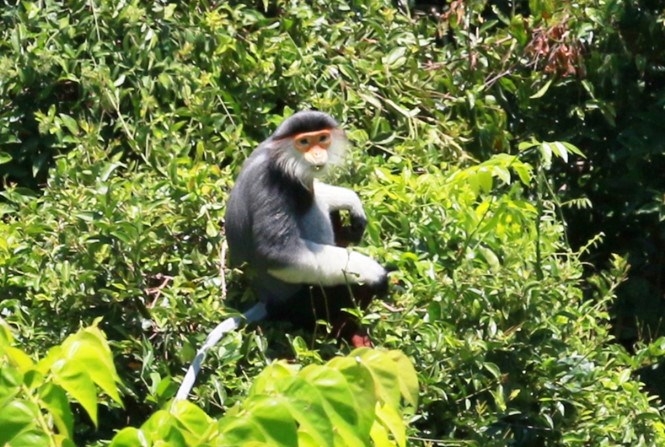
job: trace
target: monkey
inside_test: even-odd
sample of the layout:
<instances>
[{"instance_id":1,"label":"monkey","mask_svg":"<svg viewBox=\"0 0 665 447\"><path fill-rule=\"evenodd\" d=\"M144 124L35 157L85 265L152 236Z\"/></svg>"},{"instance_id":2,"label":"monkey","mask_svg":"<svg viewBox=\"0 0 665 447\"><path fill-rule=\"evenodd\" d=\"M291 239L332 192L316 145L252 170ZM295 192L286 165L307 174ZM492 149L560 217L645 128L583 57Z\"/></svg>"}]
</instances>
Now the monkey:
<instances>
[{"instance_id":1,"label":"monkey","mask_svg":"<svg viewBox=\"0 0 665 447\"><path fill-rule=\"evenodd\" d=\"M347 248L350 243L359 243L368 222L359 196L353 190L323 183L320 179L334 166L340 163L349 145L345 132L331 116L323 112L306 110L294 114L282 122L272 134L256 148L244 163L228 198L224 220L230 267L242 267L258 300L257 304L240 317L229 318L215 328L199 351L175 399L186 399L207 349L219 340L224 333L237 328L242 321L253 322L264 319L287 320L299 327L313 329L318 319L327 320L332 326L334 336L345 339L354 346L371 346L371 341L357 320L342 309L357 306L365 308L374 296L387 294L387 270L371 257ZM343 210L348 212L350 225L344 227L340 214Z\"/></svg>"},{"instance_id":2,"label":"monkey","mask_svg":"<svg viewBox=\"0 0 665 447\"><path fill-rule=\"evenodd\" d=\"M225 227L231 266L247 265L251 282L258 297L267 307L267 316L290 320L298 326L307 326L310 321L296 321L287 314L308 305L307 295L314 294L314 300L319 302L327 298L330 303L327 310L339 318L335 297L346 294L340 286L363 284L370 290L381 291L386 288L387 278L386 270L371 258L337 245L335 237L353 243L359 242L366 225L366 215L358 195L349 189L326 184L318 180L333 166L341 162L348 145L345 133L333 118L322 112L304 111L295 114L283 122L272 135L254 151L241 170L226 206ZM351 224L347 230L340 225L339 210L348 210ZM341 299L347 307L353 307L348 299ZM317 317L326 319L325 311Z\"/></svg>"}]
</instances>

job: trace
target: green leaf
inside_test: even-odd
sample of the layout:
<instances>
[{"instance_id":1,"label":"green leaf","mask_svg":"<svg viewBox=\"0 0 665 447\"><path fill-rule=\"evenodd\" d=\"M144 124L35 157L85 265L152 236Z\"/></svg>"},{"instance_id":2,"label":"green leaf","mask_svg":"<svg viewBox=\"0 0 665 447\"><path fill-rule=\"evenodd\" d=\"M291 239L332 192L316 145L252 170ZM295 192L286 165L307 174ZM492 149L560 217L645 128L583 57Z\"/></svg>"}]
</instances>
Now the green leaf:
<instances>
[{"instance_id":1,"label":"green leaf","mask_svg":"<svg viewBox=\"0 0 665 447\"><path fill-rule=\"evenodd\" d=\"M544 142L539 144L539 151L541 155L543 165L547 170L551 166L552 158L552 150L551 146L547 143Z\"/></svg>"},{"instance_id":2,"label":"green leaf","mask_svg":"<svg viewBox=\"0 0 665 447\"><path fill-rule=\"evenodd\" d=\"M418 405L419 390L418 375L411 360L400 350L391 350L387 352L387 356L396 364L395 367L398 372L399 389L403 399L415 409Z\"/></svg>"},{"instance_id":3,"label":"green leaf","mask_svg":"<svg viewBox=\"0 0 665 447\"><path fill-rule=\"evenodd\" d=\"M388 404L382 405L377 403L377 409L376 411L378 423L387 429L391 434L397 445L401 447L406 446L406 427L402 418L397 409Z\"/></svg>"},{"instance_id":4,"label":"green leaf","mask_svg":"<svg viewBox=\"0 0 665 447\"><path fill-rule=\"evenodd\" d=\"M383 64L388 66L393 69L399 68L401 66L405 64L406 60L405 55L406 51L406 47L397 47L386 56L382 60Z\"/></svg>"},{"instance_id":5,"label":"green leaf","mask_svg":"<svg viewBox=\"0 0 665 447\"><path fill-rule=\"evenodd\" d=\"M479 192L487 193L491 191L493 184L493 180L492 173L486 168L481 168L471 177L474 177L478 184Z\"/></svg>"},{"instance_id":6,"label":"green leaf","mask_svg":"<svg viewBox=\"0 0 665 447\"><path fill-rule=\"evenodd\" d=\"M60 113L59 116L62 122L69 131L72 134L77 135L79 132L79 127L75 119L68 115Z\"/></svg>"},{"instance_id":7,"label":"green leaf","mask_svg":"<svg viewBox=\"0 0 665 447\"><path fill-rule=\"evenodd\" d=\"M206 438L211 429L214 427L214 421L205 412L195 405L187 401L177 401L171 406L170 411L174 418L178 421L180 429L187 433L187 440L199 442Z\"/></svg>"},{"instance_id":8,"label":"green leaf","mask_svg":"<svg viewBox=\"0 0 665 447\"><path fill-rule=\"evenodd\" d=\"M53 434L46 433L37 427L34 427L17 434L7 445L9 447L23 447L46 446L52 441ZM75 447L72 441L66 438L61 441L61 447Z\"/></svg>"},{"instance_id":9,"label":"green leaf","mask_svg":"<svg viewBox=\"0 0 665 447\"><path fill-rule=\"evenodd\" d=\"M509 185L511 182L511 176L510 171L506 168L502 166L494 166L492 170L493 175L497 176L504 184Z\"/></svg>"},{"instance_id":10,"label":"green leaf","mask_svg":"<svg viewBox=\"0 0 665 447\"><path fill-rule=\"evenodd\" d=\"M564 160L564 162L568 162L568 154L566 146L559 142L551 142L553 143L549 143L552 149L552 152L560 158Z\"/></svg>"},{"instance_id":11,"label":"green leaf","mask_svg":"<svg viewBox=\"0 0 665 447\"><path fill-rule=\"evenodd\" d=\"M274 362L266 367L255 379L252 385L250 392L252 394L269 394L279 391L281 392L283 388L279 385L286 384L290 384L289 380L295 376L293 368L283 362Z\"/></svg>"},{"instance_id":12,"label":"green leaf","mask_svg":"<svg viewBox=\"0 0 665 447\"><path fill-rule=\"evenodd\" d=\"M0 363L2 366L0 369L0 408L4 408L5 404L16 397L20 391L20 388L22 384L23 375L15 368L9 367L8 365Z\"/></svg>"},{"instance_id":13,"label":"green leaf","mask_svg":"<svg viewBox=\"0 0 665 447\"><path fill-rule=\"evenodd\" d=\"M352 351L351 356L358 356L370 373L374 382L376 395L379 400L399 409L400 397L400 390L398 384L397 371L394 364L389 356L383 351L367 348L359 348Z\"/></svg>"},{"instance_id":14,"label":"green leaf","mask_svg":"<svg viewBox=\"0 0 665 447\"><path fill-rule=\"evenodd\" d=\"M521 162L517 162L511 167L517 174L522 184L529 185L531 181L532 177L532 170L531 166Z\"/></svg>"},{"instance_id":15,"label":"green leaf","mask_svg":"<svg viewBox=\"0 0 665 447\"><path fill-rule=\"evenodd\" d=\"M18 399L10 402L1 409L0 414L0 445L14 445L14 443L21 434L29 432L36 427L36 421L39 416L39 410L33 405Z\"/></svg>"},{"instance_id":16,"label":"green leaf","mask_svg":"<svg viewBox=\"0 0 665 447\"><path fill-rule=\"evenodd\" d=\"M251 418L249 414L245 413L240 416L226 416L219 421L218 427L220 434L217 440L218 445L227 446L234 446L249 445L253 442L257 442L266 443L266 438L257 421Z\"/></svg>"},{"instance_id":17,"label":"green leaf","mask_svg":"<svg viewBox=\"0 0 665 447\"><path fill-rule=\"evenodd\" d=\"M307 443L311 445L324 447L334 445L334 428L326 413L324 398L316 387L299 377L296 377L284 391L287 405L291 414L298 424L298 433L299 443Z\"/></svg>"},{"instance_id":18,"label":"green leaf","mask_svg":"<svg viewBox=\"0 0 665 447\"><path fill-rule=\"evenodd\" d=\"M537 92L530 96L530 99L535 99L540 98L545 95L546 91L547 92L551 85L553 81L553 79L549 79Z\"/></svg>"},{"instance_id":19,"label":"green leaf","mask_svg":"<svg viewBox=\"0 0 665 447\"><path fill-rule=\"evenodd\" d=\"M356 410L358 417L357 427L359 432L364 436L369 433L375 418L374 411L378 396L375 382L370 372L364 362L360 361L356 356L352 355L355 351L348 356L335 358L328 362L328 366L338 369L344 375L354 397L356 406Z\"/></svg>"},{"instance_id":20,"label":"green leaf","mask_svg":"<svg viewBox=\"0 0 665 447\"><path fill-rule=\"evenodd\" d=\"M98 386L117 403L121 403L121 399L118 392L116 384L120 382L120 380L114 365L111 351L101 331L96 327L89 327L66 339L62 345L63 354L68 362L80 365L85 365L85 370L94 383Z\"/></svg>"},{"instance_id":21,"label":"green leaf","mask_svg":"<svg viewBox=\"0 0 665 447\"><path fill-rule=\"evenodd\" d=\"M358 427L359 417L357 410L359 406L344 375L339 371L330 367L310 365L304 368L299 375L320 390L325 411L335 429L335 445L343 445L351 447L367 445L369 433L361 432Z\"/></svg>"},{"instance_id":22,"label":"green leaf","mask_svg":"<svg viewBox=\"0 0 665 447\"><path fill-rule=\"evenodd\" d=\"M59 433L69 438L73 438L73 415L65 392L62 388L50 383L46 383L40 391L40 396L46 409L50 412Z\"/></svg>"},{"instance_id":23,"label":"green leaf","mask_svg":"<svg viewBox=\"0 0 665 447\"><path fill-rule=\"evenodd\" d=\"M112 173L119 167L123 167L123 164L119 162L114 162L107 165L106 165L102 171L99 176L99 180L102 182L106 182L109 178Z\"/></svg>"},{"instance_id":24,"label":"green leaf","mask_svg":"<svg viewBox=\"0 0 665 447\"><path fill-rule=\"evenodd\" d=\"M77 401L78 401L88 414L93 423L97 426L97 398L95 386L89 374L80 368L83 366L62 360L53 364L52 371L54 383L61 387Z\"/></svg>"},{"instance_id":25,"label":"green leaf","mask_svg":"<svg viewBox=\"0 0 665 447\"><path fill-rule=\"evenodd\" d=\"M141 432L144 433L148 441L154 440L158 440L166 445L176 447L183 447L188 446L184 435L178 427L180 422L167 411L161 410L153 414L141 427Z\"/></svg>"},{"instance_id":26,"label":"green leaf","mask_svg":"<svg viewBox=\"0 0 665 447\"><path fill-rule=\"evenodd\" d=\"M373 106L378 110L382 110L383 108L382 104L378 98L374 95L367 93L358 92L358 95L366 102L367 102Z\"/></svg>"},{"instance_id":27,"label":"green leaf","mask_svg":"<svg viewBox=\"0 0 665 447\"><path fill-rule=\"evenodd\" d=\"M561 142L569 152L579 156L583 158L587 158L584 154L579 148L572 144L568 142Z\"/></svg>"},{"instance_id":28,"label":"green leaf","mask_svg":"<svg viewBox=\"0 0 665 447\"><path fill-rule=\"evenodd\" d=\"M128 427L119 431L113 438L110 447L148 447L151 445L148 441L145 433L141 430L132 427Z\"/></svg>"},{"instance_id":29,"label":"green leaf","mask_svg":"<svg viewBox=\"0 0 665 447\"><path fill-rule=\"evenodd\" d=\"M270 396L253 396L246 401L244 406L250 414L249 418L261 429L267 442L272 445L289 446L297 446L298 442L297 427L295 421L290 412L288 407L281 399Z\"/></svg>"},{"instance_id":30,"label":"green leaf","mask_svg":"<svg viewBox=\"0 0 665 447\"><path fill-rule=\"evenodd\" d=\"M11 363L18 368L18 370L24 373L31 369L34 365L32 360L26 353L21 350L17 348L12 347L8 347L4 349L5 356L6 355Z\"/></svg>"}]
</instances>

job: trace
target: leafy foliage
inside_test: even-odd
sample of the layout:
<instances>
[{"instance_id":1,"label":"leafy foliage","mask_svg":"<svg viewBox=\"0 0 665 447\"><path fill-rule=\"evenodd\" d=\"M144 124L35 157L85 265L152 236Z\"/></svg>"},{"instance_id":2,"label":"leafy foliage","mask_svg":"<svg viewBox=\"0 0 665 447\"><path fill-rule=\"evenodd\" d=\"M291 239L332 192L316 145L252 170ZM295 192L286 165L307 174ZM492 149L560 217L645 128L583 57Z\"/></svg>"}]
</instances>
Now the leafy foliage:
<instances>
[{"instance_id":1,"label":"leafy foliage","mask_svg":"<svg viewBox=\"0 0 665 447\"><path fill-rule=\"evenodd\" d=\"M665 423L659 410L662 403L642 391L643 371L663 356L662 341L637 346L633 357L612 341L609 311L618 293L636 286L625 257L609 254L623 220L605 220L618 214L597 198L609 197L625 203L614 187L645 182L628 227L637 234L645 221L658 234L657 205L663 176L650 175L663 159L658 140L662 92L656 88L660 53L645 51L663 32L663 17L637 1L582 2L581 7L541 2L450 1L448 8L428 17L386 1L22 2L0 10L0 173L5 181L0 223L0 313L12 330L2 329L2 401L17 411L0 414L0 433L35 437L39 445L433 445L435 442L486 445L662 445ZM235 271L226 270L222 214L232 178L256 144L294 109L319 108L339 118L356 146L335 181L356 186L371 218L363 250L393 266L391 301L376 304L364 315L379 349L349 353L319 334L300 334L278 323L229 334L208 358L192 404L169 405L185 368L209 330L228 314L248 306L245 283ZM72 349L90 338L102 344L75 367ZM414 367L420 385L418 407L401 415L403 401L416 406ZM608 271L584 271L591 252ZM89 361L104 366L99 371L80 367ZM272 360L289 357L299 367Z\"/></svg>"},{"instance_id":2,"label":"leafy foliage","mask_svg":"<svg viewBox=\"0 0 665 447\"><path fill-rule=\"evenodd\" d=\"M128 428L118 433L110 445L116 447L142 445L149 445L161 439L172 445L207 445L212 442L216 445L273 445L328 446L338 445L359 446L368 445L370 437L376 445L406 446L405 426L398 411L402 397L412 407L417 406L418 388L416 374L408 359L398 351L384 352L362 348L352 352L346 357L338 357L323 365L310 365L298 371L283 362L271 364L257 377L246 399L241 406L235 407L217 424L197 407L186 401L175 402L169 411L162 410L152 415L140 429Z\"/></svg>"},{"instance_id":3,"label":"leafy foliage","mask_svg":"<svg viewBox=\"0 0 665 447\"><path fill-rule=\"evenodd\" d=\"M0 438L2 445L12 446L27 445L55 445L74 446L74 414L68 400L70 398L79 403L94 425L98 424L97 402L97 387L116 403L122 402L116 386L119 380L108 344L100 330L95 326L80 331L66 338L62 344L51 348L43 359L36 363L23 351L16 347L9 326L0 319L0 364L1 368L0 399L3 409L0 419L0 425L3 429Z\"/></svg>"}]
</instances>

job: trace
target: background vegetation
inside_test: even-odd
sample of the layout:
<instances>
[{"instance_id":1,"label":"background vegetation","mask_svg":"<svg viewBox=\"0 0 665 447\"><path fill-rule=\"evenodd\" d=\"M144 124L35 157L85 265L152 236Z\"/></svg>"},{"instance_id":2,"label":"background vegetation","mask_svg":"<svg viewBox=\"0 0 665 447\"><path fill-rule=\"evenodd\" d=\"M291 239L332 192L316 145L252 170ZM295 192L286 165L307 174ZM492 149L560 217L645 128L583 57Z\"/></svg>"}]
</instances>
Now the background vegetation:
<instances>
[{"instance_id":1,"label":"background vegetation","mask_svg":"<svg viewBox=\"0 0 665 447\"><path fill-rule=\"evenodd\" d=\"M375 0L182 2L5 1L0 12L0 172L3 178L0 242L0 409L0 445L53 445L237 445L241 441L277 445L663 445L665 434L658 384L665 347L662 333L665 235L664 218L665 12L656 0L584 0L580 2L456 0L436 5ZM362 249L394 267L390 299L364 314L379 350L352 353L320 334L302 334L280 324L264 324L229 335L209 355L192 404L168 405L194 352L217 321L251 304L240 274L226 269L222 219L226 196L243 159L288 113L305 108L325 110L343 122L355 147L335 180L359 190L371 219ZM296 371L272 360L285 359L304 368Z\"/></svg>"}]
</instances>

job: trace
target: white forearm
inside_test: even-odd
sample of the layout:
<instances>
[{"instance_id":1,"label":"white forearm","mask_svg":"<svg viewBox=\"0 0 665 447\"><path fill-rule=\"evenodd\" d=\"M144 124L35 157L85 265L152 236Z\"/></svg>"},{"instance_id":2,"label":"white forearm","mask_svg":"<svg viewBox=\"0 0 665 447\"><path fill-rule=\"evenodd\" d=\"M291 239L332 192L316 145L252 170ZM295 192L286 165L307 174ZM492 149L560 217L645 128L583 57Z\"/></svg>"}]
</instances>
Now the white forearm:
<instances>
[{"instance_id":1,"label":"white forearm","mask_svg":"<svg viewBox=\"0 0 665 447\"><path fill-rule=\"evenodd\" d=\"M358 195L353 191L346 188L325 184L318 181L314 183L314 190L317 201L327 204L330 211L343 209L352 211L354 214L364 216L364 212L362 204Z\"/></svg>"},{"instance_id":2,"label":"white forearm","mask_svg":"<svg viewBox=\"0 0 665 447\"><path fill-rule=\"evenodd\" d=\"M373 284L381 282L385 276L386 272L377 262L370 258L357 252L334 246L317 244L307 241L308 250L300 255L297 262L292 265L268 270L269 274L282 281L289 283L319 284L323 286L331 286L349 283L354 284L362 283Z\"/></svg>"}]
</instances>

